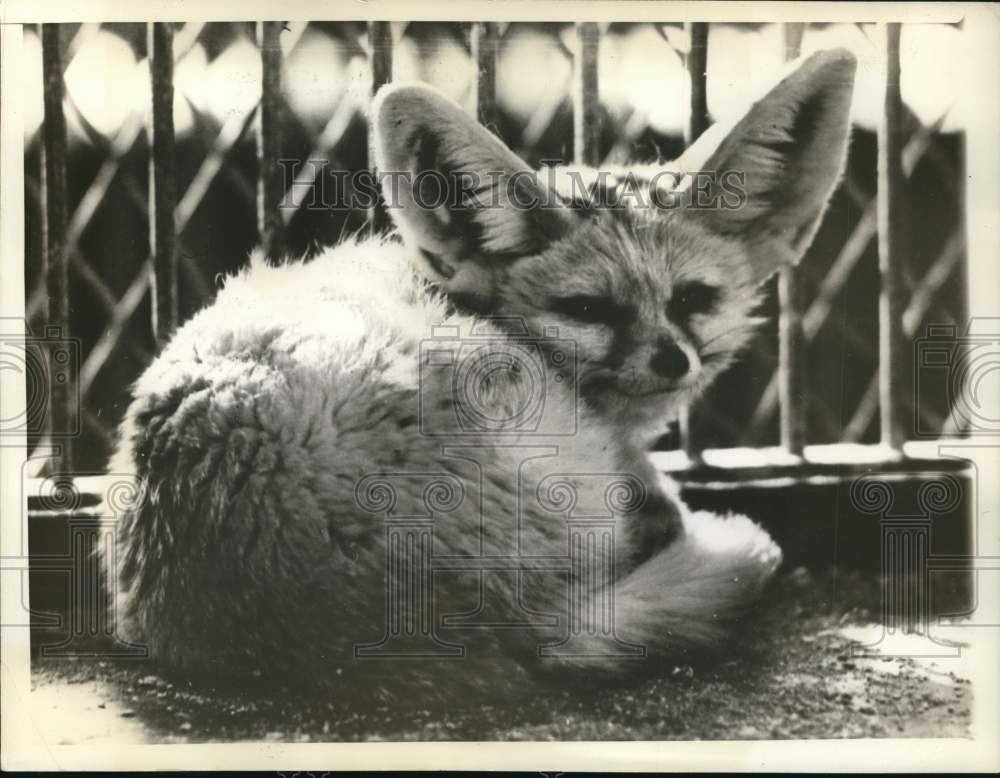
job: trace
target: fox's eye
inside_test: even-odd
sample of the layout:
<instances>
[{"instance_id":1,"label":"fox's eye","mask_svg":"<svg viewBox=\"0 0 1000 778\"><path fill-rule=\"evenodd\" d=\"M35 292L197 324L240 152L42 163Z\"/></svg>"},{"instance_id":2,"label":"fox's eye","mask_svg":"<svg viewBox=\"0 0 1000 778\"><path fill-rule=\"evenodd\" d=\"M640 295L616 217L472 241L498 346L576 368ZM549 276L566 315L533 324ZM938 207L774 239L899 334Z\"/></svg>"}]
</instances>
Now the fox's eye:
<instances>
[{"instance_id":1,"label":"fox's eye","mask_svg":"<svg viewBox=\"0 0 1000 778\"><path fill-rule=\"evenodd\" d=\"M718 288L699 282L687 282L677 286L669 303L667 312L674 318L686 318L696 314L704 314L712 311L718 299L719 293Z\"/></svg>"},{"instance_id":2,"label":"fox's eye","mask_svg":"<svg viewBox=\"0 0 1000 778\"><path fill-rule=\"evenodd\" d=\"M622 316L622 311L611 299L588 295L577 295L555 300L552 306L556 312L585 323L594 323L615 324Z\"/></svg>"}]
</instances>

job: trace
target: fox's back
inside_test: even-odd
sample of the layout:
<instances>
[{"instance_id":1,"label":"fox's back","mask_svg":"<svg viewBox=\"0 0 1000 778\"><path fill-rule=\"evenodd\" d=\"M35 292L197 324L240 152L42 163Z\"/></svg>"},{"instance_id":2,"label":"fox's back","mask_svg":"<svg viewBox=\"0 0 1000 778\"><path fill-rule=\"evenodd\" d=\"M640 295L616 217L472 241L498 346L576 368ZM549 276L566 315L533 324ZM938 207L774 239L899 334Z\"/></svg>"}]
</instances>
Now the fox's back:
<instances>
[{"instance_id":1,"label":"fox's back","mask_svg":"<svg viewBox=\"0 0 1000 778\"><path fill-rule=\"evenodd\" d=\"M299 666L312 668L318 644L331 659L346 660L356 644L379 639L386 578L386 517L424 516L436 506L447 512L435 527L434 554L449 557L515 556L522 548L541 558L567 555L565 523L539 515L537 489L560 474L622 472L621 449L596 421L581 421L573 380L547 380L543 417L522 431L463 428L455 371L420 370L437 331L478 332L473 358L488 372L491 357L509 352L509 336L488 324L447 310L443 301L412 273L398 244L372 240L340 246L308 262L272 267L257 259L246 272L227 280L215 303L184 326L137 384L113 471L134 473L145 483L149 499L120 525L122 607L128 629L177 665L202 667L206 656L230 670L244 659L249 667L297 664L286 635L292 630L303 653ZM540 379L515 372L478 398L487 419L505 415L520 397L518 381ZM452 587L440 605L457 612L476 608L475 587ZM522 516L511 510L520 500Z\"/></svg>"}]
</instances>

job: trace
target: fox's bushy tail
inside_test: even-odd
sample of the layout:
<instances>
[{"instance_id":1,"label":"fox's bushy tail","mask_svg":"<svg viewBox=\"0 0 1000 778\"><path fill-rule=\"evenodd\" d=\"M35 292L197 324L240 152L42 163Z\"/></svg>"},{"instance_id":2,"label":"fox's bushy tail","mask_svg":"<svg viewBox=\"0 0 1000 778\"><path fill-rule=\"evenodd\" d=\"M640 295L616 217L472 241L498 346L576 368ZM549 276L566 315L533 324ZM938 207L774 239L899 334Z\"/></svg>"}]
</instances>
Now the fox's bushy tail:
<instances>
[{"instance_id":1,"label":"fox's bushy tail","mask_svg":"<svg viewBox=\"0 0 1000 778\"><path fill-rule=\"evenodd\" d=\"M781 562L782 553L766 531L745 516L724 517L706 512L695 512L685 521L685 534L617 583L614 600L616 622L628 639L644 644L651 656L666 656L718 648L730 632L733 624L755 599Z\"/></svg>"},{"instance_id":2,"label":"fox's bushy tail","mask_svg":"<svg viewBox=\"0 0 1000 778\"><path fill-rule=\"evenodd\" d=\"M685 534L615 583L612 598L604 598L614 609L615 638L633 646L642 646L646 660L684 662L701 659L725 647L737 624L756 599L781 562L782 552L765 530L745 516L720 516L706 512L695 512L685 519ZM602 675L616 676L637 669L633 663L604 653L599 635L594 637L594 653L583 651L580 656L563 656L563 667L585 667Z\"/></svg>"}]
</instances>

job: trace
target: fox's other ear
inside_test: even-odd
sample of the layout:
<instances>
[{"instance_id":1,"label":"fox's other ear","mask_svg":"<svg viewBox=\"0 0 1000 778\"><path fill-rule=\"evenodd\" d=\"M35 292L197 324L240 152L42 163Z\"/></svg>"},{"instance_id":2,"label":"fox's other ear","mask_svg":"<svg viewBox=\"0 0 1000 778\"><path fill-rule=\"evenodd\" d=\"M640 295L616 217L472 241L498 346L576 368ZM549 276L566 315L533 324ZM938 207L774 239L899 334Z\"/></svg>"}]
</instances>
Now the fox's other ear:
<instances>
[{"instance_id":1,"label":"fox's other ear","mask_svg":"<svg viewBox=\"0 0 1000 778\"><path fill-rule=\"evenodd\" d=\"M575 218L539 180L529 166L457 105L427 86L412 85L386 85L377 95L372 107L375 159L389 211L405 241L421 261L427 274L451 294L486 294L494 265L539 252L568 230Z\"/></svg>"},{"instance_id":2,"label":"fox's other ear","mask_svg":"<svg viewBox=\"0 0 1000 778\"><path fill-rule=\"evenodd\" d=\"M746 245L752 264L751 279L758 284L782 267L797 263L813 239L829 199L844 169L850 128L849 117L857 60L848 50L836 49L814 53L759 100L720 142L701 169L720 177L729 171L742 175L746 201L738 209L721 209L715 202L710 210L696 210L697 218L707 218L713 231L736 238Z\"/></svg>"}]
</instances>

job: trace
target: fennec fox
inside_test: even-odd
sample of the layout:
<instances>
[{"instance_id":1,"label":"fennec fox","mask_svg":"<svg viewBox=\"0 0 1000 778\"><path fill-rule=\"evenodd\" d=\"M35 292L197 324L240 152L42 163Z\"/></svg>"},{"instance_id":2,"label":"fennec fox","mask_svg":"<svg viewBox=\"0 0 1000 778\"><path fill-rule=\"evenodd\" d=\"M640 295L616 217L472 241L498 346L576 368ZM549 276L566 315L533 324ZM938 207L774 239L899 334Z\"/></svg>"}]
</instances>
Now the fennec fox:
<instances>
[{"instance_id":1,"label":"fennec fox","mask_svg":"<svg viewBox=\"0 0 1000 778\"><path fill-rule=\"evenodd\" d=\"M691 512L645 454L672 414L722 372L754 334L760 284L780 268L796 263L809 244L844 165L855 60L839 49L809 56L726 131L713 129L666 172L710 171L697 187L649 167L617 179L585 171L532 172L500 140L426 86L396 85L381 90L372 108L375 153L398 236L349 241L310 260L274 266L255 256L248 269L226 281L215 302L183 326L137 383L112 471L136 473L147 494L118 524L117 560L109 565L123 635L144 645L166 666L212 677L258 678L325 689L360 688L372 695L454 698L529 687L536 676L589 684L718 650L781 560L781 552L764 530L745 517ZM631 196L612 206L598 201L625 181ZM460 196L434 199L434 187Z\"/></svg>"}]
</instances>

